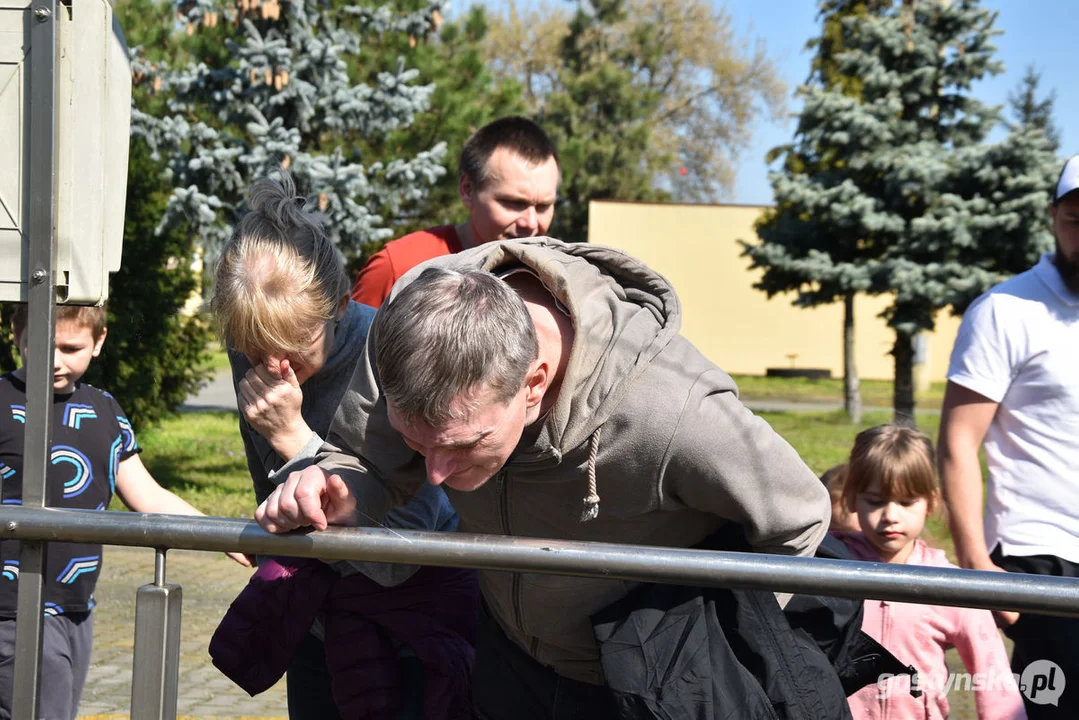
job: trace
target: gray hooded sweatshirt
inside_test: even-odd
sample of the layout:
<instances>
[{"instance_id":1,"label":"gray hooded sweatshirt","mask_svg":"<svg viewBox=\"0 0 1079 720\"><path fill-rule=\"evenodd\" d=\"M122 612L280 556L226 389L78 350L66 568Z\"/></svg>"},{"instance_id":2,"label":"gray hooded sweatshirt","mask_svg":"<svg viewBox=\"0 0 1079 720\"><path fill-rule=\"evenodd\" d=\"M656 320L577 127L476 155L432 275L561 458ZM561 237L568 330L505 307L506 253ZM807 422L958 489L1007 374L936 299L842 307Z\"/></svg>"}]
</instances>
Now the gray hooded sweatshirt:
<instances>
[{"instance_id":1,"label":"gray hooded sweatshirt","mask_svg":"<svg viewBox=\"0 0 1079 720\"><path fill-rule=\"evenodd\" d=\"M540 239L491 243L428 262L442 267L499 270L524 266L536 274L572 317L576 337L556 402L496 476L473 492L445 491L459 514L461 532L686 548L695 545L729 522L739 523L755 550L767 553L811 555L827 531L831 505L825 488L788 443L740 403L734 381L680 335L680 304L673 289L664 278L633 257L612 248ZM596 684L604 681L589 616L632 591L634 582L524 573L484 571L480 573L482 592L493 615L508 636L535 659L564 676ZM370 342L316 460L324 470L341 475L357 498L361 525L373 524L392 507L408 500L425 483L425 460L409 448L389 424ZM426 262L399 280L389 301L427 266Z\"/></svg>"}]
</instances>

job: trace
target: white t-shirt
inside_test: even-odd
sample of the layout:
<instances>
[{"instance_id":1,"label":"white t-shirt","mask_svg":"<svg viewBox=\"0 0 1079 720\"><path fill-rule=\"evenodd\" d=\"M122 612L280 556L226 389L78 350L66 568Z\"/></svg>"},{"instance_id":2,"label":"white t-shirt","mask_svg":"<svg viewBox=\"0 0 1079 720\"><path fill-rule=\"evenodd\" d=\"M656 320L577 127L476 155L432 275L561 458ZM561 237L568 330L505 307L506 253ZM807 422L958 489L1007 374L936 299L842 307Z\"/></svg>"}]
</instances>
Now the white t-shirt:
<instances>
[{"instance_id":1,"label":"white t-shirt","mask_svg":"<svg viewBox=\"0 0 1079 720\"><path fill-rule=\"evenodd\" d=\"M965 313L952 355L947 379L1000 404L984 441L990 474L985 512L985 536L990 552L998 543L1006 556L1052 555L1079 564L1079 297L1068 290L1052 262L1053 254L1045 254L1035 267L997 286L976 300Z\"/></svg>"}]
</instances>

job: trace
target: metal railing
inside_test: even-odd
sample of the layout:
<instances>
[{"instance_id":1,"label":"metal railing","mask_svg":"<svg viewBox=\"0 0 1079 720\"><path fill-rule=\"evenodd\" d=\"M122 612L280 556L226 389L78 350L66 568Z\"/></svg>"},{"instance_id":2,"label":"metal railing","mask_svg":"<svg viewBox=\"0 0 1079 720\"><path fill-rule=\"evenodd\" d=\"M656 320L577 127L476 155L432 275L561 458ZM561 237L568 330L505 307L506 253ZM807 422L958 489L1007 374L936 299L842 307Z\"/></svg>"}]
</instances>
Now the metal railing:
<instances>
[{"instance_id":1,"label":"metal railing","mask_svg":"<svg viewBox=\"0 0 1079 720\"><path fill-rule=\"evenodd\" d=\"M332 528L322 532L275 535L264 531L251 521L209 517L163 515L6 506L0 508L0 538L39 542L80 542L157 548L154 583L138 589L132 688L132 718L175 719L177 706L181 587L166 583L166 549L175 549L323 558L327 560L362 560L593 577L638 581L752 589L1079 616L1079 579L759 554L461 534L387 530ZM15 673L24 672L31 660L25 657Z\"/></svg>"}]
</instances>

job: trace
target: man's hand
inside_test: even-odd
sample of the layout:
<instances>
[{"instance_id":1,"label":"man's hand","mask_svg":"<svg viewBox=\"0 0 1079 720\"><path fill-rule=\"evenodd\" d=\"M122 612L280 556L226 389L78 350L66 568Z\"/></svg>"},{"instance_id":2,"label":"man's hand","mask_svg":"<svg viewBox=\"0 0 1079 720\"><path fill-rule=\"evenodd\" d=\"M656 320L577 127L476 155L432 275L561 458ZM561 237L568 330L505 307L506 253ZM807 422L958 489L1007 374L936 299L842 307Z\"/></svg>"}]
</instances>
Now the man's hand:
<instances>
[{"instance_id":1,"label":"man's hand","mask_svg":"<svg viewBox=\"0 0 1079 720\"><path fill-rule=\"evenodd\" d=\"M995 564L990 558L988 554L983 555L985 556L971 559L968 565L969 569L996 572L1008 572ZM993 612L996 622L999 627L1007 627L1013 625L1019 618L1019 613L1011 611L1000 611L994 610Z\"/></svg>"},{"instance_id":2,"label":"man's hand","mask_svg":"<svg viewBox=\"0 0 1079 720\"><path fill-rule=\"evenodd\" d=\"M238 384L238 407L244 418L257 433L267 440L278 454L287 461L291 459L303 448L312 433L301 414L303 394L289 361L270 358L263 363L249 370Z\"/></svg>"},{"instance_id":3,"label":"man's hand","mask_svg":"<svg viewBox=\"0 0 1079 720\"><path fill-rule=\"evenodd\" d=\"M342 478L337 475L330 475L317 466L311 466L300 472L294 472L256 509L255 518L262 528L273 533L285 532L302 527L312 526L317 530L324 530L330 525L356 525L356 502Z\"/></svg>"}]
</instances>

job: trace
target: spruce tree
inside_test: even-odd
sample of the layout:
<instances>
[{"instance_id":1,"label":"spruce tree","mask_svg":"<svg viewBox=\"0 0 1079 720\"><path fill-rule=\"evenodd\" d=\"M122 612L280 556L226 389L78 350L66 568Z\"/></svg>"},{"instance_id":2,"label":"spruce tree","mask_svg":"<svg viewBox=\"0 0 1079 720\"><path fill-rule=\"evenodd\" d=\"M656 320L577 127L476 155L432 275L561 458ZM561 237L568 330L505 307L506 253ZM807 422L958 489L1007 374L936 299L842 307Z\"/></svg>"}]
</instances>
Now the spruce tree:
<instances>
[{"instance_id":1,"label":"spruce tree","mask_svg":"<svg viewBox=\"0 0 1079 720\"><path fill-rule=\"evenodd\" d=\"M898 422L913 422L913 336L934 327L934 314L945 307L959 312L977 295L1009 274L1027 269L1047 242L1043 225L1037 222L1037 207L1044 213L1050 181L1038 150L1045 142L1034 132L1018 134L999 144L986 144L986 137L999 121L999 111L978 101L969 90L976 81L1003 69L993 57L996 14L981 7L977 0L907 0L889 3L862 17L844 19L845 49L835 57L839 74L859 79L858 93L813 82L800 89L804 100L795 147L812 157L814 148L826 148L830 154L826 166L789 164L771 177L779 208L787 209L775 222L775 235L750 251L755 266L766 269L762 287L798 287L800 304L828 302L849 291L889 295L893 300L883 315L896 332L894 413Z\"/></svg>"},{"instance_id":2,"label":"spruce tree","mask_svg":"<svg viewBox=\"0 0 1079 720\"><path fill-rule=\"evenodd\" d=\"M1060 144L1060 134L1053 117L1056 94L1055 90L1051 91L1043 98L1039 98L1039 90L1041 82L1041 73L1032 65L1028 65L1023 77L1013 92L1009 93L1008 102L1014 121L1008 125L1012 129L1031 127L1041 129L1049 142L1052 152L1058 153Z\"/></svg>"},{"instance_id":3,"label":"spruce tree","mask_svg":"<svg viewBox=\"0 0 1079 720\"><path fill-rule=\"evenodd\" d=\"M834 256L844 256L849 262L859 251L860 236L833 232L806 222L796 196L790 196L787 186L776 186L783 176L772 176L777 206L762 216L756 227L757 234L764 242L758 247L742 242L755 267L766 267L762 280L756 286L771 297L777 293L802 290L807 283L818 283L814 293L798 292L795 305L809 307L841 300L844 304L843 324L844 408L852 424L861 422L862 406L855 357L854 303L857 291L867 289L868 284L860 274L849 271L839 275L830 283L814 277L812 269L790 263L787 255L776 253L775 248L789 246L799 255L825 248ZM820 5L821 35L807 42L807 49L816 51L807 85L829 89L856 98L860 96L861 82L857 76L840 72L837 58L844 51L855 22L888 6L888 0L823 0ZM794 143L772 149L768 161L782 158L784 167L793 173L819 176L835 171L842 155L842 148L829 144L835 139L820 132L813 117L802 117L796 127ZM797 92L803 98L808 88L804 87Z\"/></svg>"},{"instance_id":4,"label":"spruce tree","mask_svg":"<svg viewBox=\"0 0 1079 720\"><path fill-rule=\"evenodd\" d=\"M661 201L667 194L655 187L653 176L665 161L648 153L652 129L648 121L661 100L657 90L635 84L629 68L633 59L624 56L628 49L614 44L609 29L623 18L626 12L624 0L594 0L579 6L561 46L561 67L558 89L548 97L540 121L559 149L563 176L561 198L553 232L569 242L587 241L588 203L594 199Z\"/></svg>"},{"instance_id":5,"label":"spruce tree","mask_svg":"<svg viewBox=\"0 0 1079 720\"><path fill-rule=\"evenodd\" d=\"M168 112L162 116L137 111L132 127L168 165L167 177L174 189L158 231L186 222L213 255L245 209L244 192L253 180L287 169L311 203L327 216L334 241L347 254L358 254L368 245L381 243L393 235L389 220L423 201L430 187L444 174L445 143L435 140L430 146L404 157L382 144L386 138L408 126L427 108L435 86L417 83L418 72L399 56L374 69L359 67L365 40L396 35L412 46L427 39L440 23L444 4L439 0L411 3L403 10L390 3L357 5L337 0L302 2L287 0L174 0L178 19L194 43L191 62L175 67L142 63L138 68L168 100Z\"/></svg>"}]
</instances>

